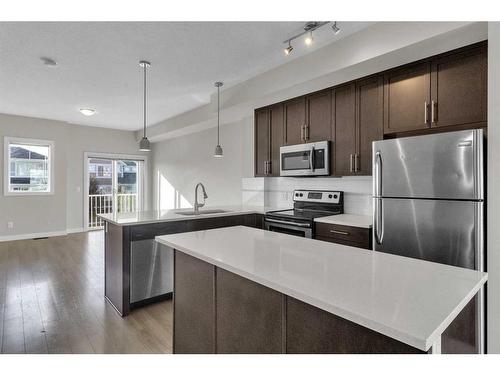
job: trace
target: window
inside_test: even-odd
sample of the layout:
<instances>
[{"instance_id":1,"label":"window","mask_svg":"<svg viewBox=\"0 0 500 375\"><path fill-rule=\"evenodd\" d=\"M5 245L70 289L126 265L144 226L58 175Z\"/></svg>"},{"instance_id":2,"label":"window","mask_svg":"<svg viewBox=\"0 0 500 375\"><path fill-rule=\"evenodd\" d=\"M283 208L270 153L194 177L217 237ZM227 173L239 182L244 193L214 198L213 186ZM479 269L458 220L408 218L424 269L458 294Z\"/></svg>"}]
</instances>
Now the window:
<instances>
[{"instance_id":1,"label":"window","mask_svg":"<svg viewBox=\"0 0 500 375\"><path fill-rule=\"evenodd\" d=\"M4 195L45 194L53 194L53 163L54 143L50 141L20 138L16 138L4 137Z\"/></svg>"}]
</instances>

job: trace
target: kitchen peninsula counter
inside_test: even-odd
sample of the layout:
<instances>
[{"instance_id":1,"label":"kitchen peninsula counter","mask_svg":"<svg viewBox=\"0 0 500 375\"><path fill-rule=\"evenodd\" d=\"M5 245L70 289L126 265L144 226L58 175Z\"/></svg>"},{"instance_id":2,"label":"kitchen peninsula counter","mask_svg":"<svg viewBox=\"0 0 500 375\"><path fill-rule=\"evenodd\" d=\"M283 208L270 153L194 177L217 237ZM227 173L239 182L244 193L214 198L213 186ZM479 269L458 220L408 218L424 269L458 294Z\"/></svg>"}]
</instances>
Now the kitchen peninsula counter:
<instances>
[{"instance_id":1,"label":"kitchen peninsula counter","mask_svg":"<svg viewBox=\"0 0 500 375\"><path fill-rule=\"evenodd\" d=\"M263 218L266 207L244 206L234 206L202 207L196 215L192 208L184 209L102 214L97 215L104 221L105 243L105 297L121 316L127 316L131 309L172 297L173 272L173 254L172 250L155 242L155 236L169 234L241 225L262 228Z\"/></svg>"}]
</instances>

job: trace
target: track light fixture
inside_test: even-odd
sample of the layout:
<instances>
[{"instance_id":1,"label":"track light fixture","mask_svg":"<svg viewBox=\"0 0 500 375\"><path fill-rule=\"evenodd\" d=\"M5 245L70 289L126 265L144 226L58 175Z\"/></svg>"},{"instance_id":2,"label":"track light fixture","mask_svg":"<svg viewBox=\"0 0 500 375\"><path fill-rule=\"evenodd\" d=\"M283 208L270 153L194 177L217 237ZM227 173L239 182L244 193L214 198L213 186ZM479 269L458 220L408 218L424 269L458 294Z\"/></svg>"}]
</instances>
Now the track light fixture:
<instances>
[{"instance_id":1,"label":"track light fixture","mask_svg":"<svg viewBox=\"0 0 500 375\"><path fill-rule=\"evenodd\" d=\"M300 32L286 40L282 43L289 44L284 50L285 55L289 55L293 50L291 43L292 41L301 37L306 34L309 34L305 39L305 45L312 45L314 41L313 32L323 26L332 22L332 21L321 22L317 21L312 21L306 23L303 28L303 31ZM340 31L340 29L337 25L336 20L331 27L336 36Z\"/></svg>"}]
</instances>

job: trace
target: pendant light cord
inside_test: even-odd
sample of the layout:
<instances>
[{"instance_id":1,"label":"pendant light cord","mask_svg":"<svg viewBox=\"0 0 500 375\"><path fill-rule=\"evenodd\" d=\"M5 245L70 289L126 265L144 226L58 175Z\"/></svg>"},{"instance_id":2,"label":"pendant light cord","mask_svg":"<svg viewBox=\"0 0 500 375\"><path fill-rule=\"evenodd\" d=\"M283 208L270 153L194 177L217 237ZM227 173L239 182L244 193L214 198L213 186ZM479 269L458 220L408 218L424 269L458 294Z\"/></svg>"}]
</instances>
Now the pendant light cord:
<instances>
[{"instance_id":1,"label":"pendant light cord","mask_svg":"<svg viewBox=\"0 0 500 375\"><path fill-rule=\"evenodd\" d=\"M144 101L143 114L144 127L143 136L145 139L146 135L146 70L147 68L145 63L143 68L144 70L144 80L143 84L144 92L143 103Z\"/></svg>"},{"instance_id":2,"label":"pendant light cord","mask_svg":"<svg viewBox=\"0 0 500 375\"><path fill-rule=\"evenodd\" d=\"M220 123L220 86L217 87L218 101L218 105L217 122L217 145L220 145L219 135L220 129L219 131Z\"/></svg>"}]
</instances>

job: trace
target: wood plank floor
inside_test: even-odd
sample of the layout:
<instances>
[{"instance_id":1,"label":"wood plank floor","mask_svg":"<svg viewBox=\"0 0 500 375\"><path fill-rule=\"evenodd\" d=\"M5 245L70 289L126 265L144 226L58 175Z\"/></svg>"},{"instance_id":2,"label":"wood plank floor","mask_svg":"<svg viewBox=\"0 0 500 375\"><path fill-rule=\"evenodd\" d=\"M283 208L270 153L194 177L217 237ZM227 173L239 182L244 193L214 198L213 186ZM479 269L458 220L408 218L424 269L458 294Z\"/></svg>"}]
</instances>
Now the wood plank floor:
<instances>
[{"instance_id":1,"label":"wood plank floor","mask_svg":"<svg viewBox=\"0 0 500 375\"><path fill-rule=\"evenodd\" d=\"M0 343L1 353L172 353L172 302L168 300L135 310L125 318L121 318L104 298L104 236L102 230L44 239L0 242Z\"/></svg>"}]
</instances>

